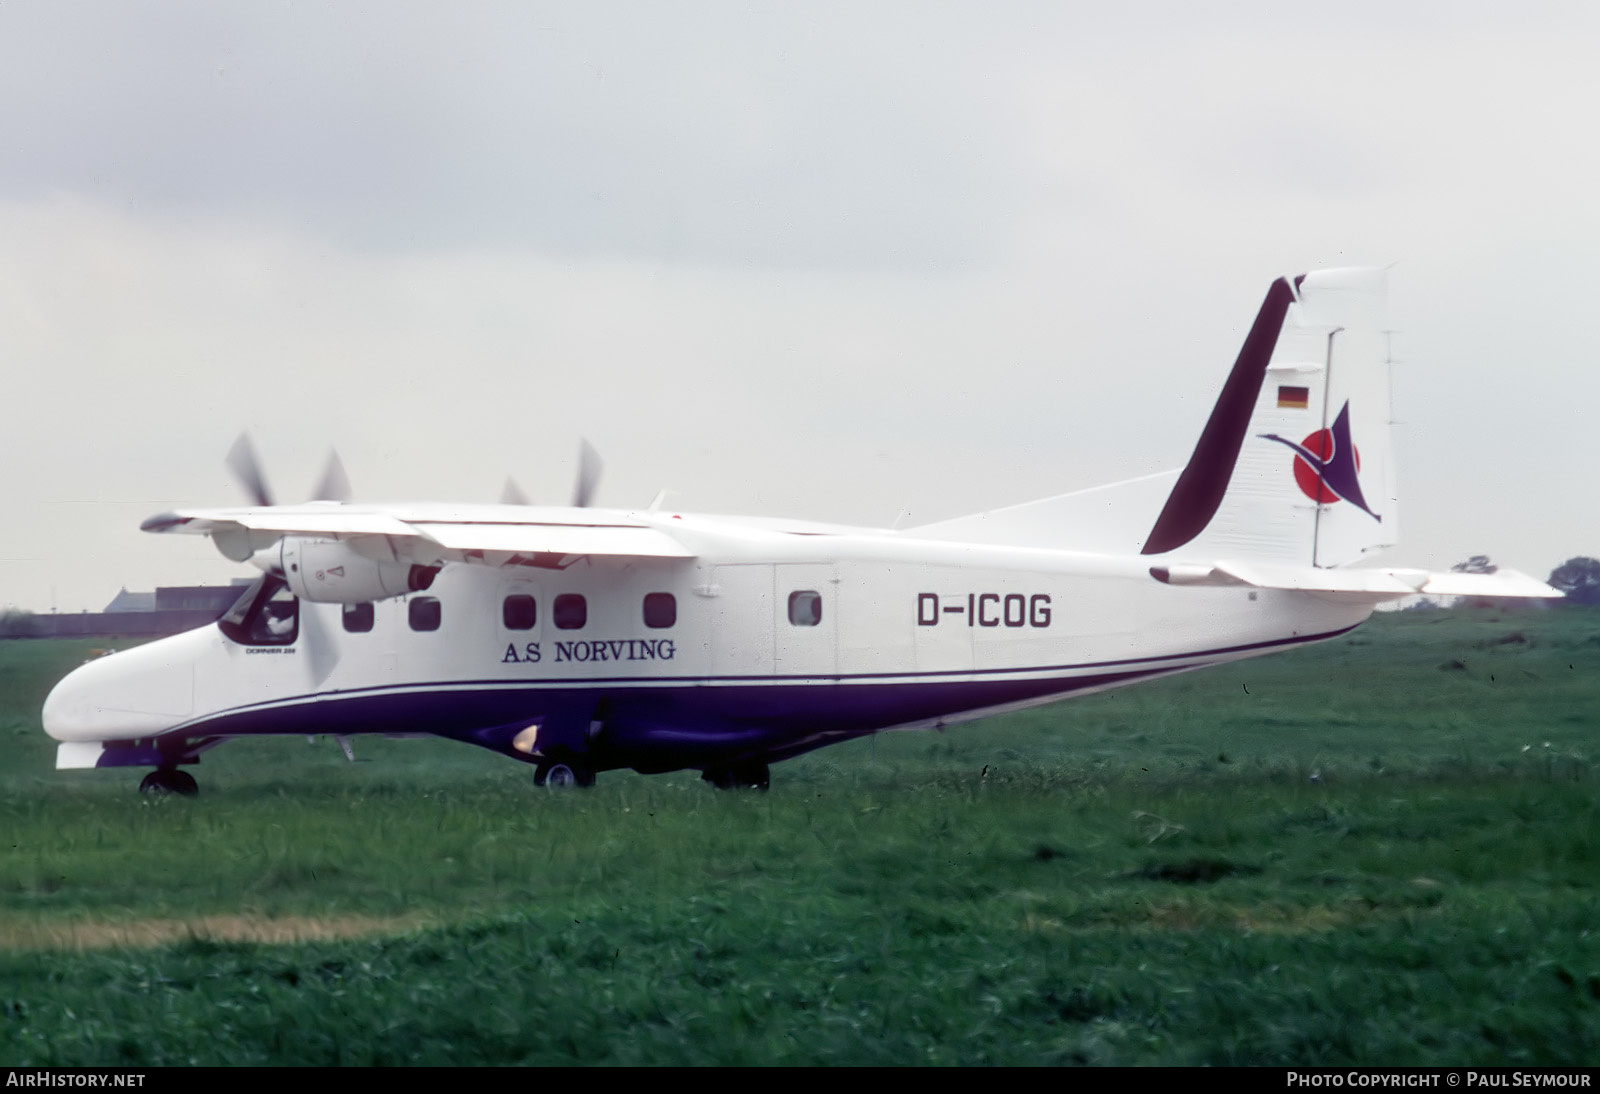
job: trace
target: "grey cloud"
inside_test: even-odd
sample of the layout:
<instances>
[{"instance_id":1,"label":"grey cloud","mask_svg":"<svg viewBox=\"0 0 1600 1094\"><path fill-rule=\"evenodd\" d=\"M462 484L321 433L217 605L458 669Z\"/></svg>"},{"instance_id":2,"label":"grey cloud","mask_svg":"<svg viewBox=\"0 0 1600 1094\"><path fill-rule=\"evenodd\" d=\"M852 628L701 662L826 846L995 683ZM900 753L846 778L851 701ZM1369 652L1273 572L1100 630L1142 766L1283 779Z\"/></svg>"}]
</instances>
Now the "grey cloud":
<instances>
[{"instance_id":1,"label":"grey cloud","mask_svg":"<svg viewBox=\"0 0 1600 1094\"><path fill-rule=\"evenodd\" d=\"M65 190L152 211L251 216L294 223L361 247L413 248L507 246L718 261L919 264L970 261L992 234L983 221L1003 207L1013 169L954 59L960 40L919 42L915 23L896 40L891 28L845 17L820 30L801 11L760 17L733 6L546 7L462 5L281 8L178 4L0 8L0 95L14 107L0 113L0 195L25 198Z\"/></svg>"}]
</instances>

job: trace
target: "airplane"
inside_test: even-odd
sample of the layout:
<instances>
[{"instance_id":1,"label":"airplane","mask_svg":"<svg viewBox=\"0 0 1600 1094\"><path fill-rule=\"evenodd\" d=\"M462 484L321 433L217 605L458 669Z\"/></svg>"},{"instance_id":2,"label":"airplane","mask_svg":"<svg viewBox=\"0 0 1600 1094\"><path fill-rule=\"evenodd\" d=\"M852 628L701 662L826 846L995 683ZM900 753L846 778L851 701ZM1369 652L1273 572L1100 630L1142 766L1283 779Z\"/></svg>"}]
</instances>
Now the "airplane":
<instances>
[{"instance_id":1,"label":"airplane","mask_svg":"<svg viewBox=\"0 0 1600 1094\"><path fill-rule=\"evenodd\" d=\"M716 788L767 788L771 764L835 743L887 730L936 728L1330 639L1355 629L1380 603L1417 594L1554 597L1560 593L1515 571L1479 574L1358 566L1397 541L1383 270L1347 267L1273 280L1186 466L1175 471L905 529L858 528L780 519L593 507L597 466L587 448L573 506L489 505L351 503L341 467L332 467L317 502L276 506L247 447L229 458L256 503L242 508L184 509L145 520L148 533L208 535L222 554L261 573L217 623L85 663L57 684L43 707L44 729L59 742L57 768L148 767L141 790L192 795L198 784L183 768L220 743L244 735L434 735L479 746L534 766L534 784L555 788L591 786L598 772L698 770Z\"/></svg>"}]
</instances>

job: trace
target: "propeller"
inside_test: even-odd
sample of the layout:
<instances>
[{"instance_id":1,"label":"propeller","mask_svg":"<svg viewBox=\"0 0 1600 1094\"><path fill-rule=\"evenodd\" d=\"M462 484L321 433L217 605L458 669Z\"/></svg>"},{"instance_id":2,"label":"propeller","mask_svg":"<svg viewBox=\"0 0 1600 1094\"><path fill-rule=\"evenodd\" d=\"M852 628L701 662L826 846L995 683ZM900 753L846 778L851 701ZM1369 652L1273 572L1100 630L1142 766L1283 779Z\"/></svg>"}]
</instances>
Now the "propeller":
<instances>
[{"instance_id":1,"label":"propeller","mask_svg":"<svg viewBox=\"0 0 1600 1094\"><path fill-rule=\"evenodd\" d=\"M514 479L508 476L502 491L501 504L507 505L526 506L531 504L527 496Z\"/></svg>"},{"instance_id":2,"label":"propeller","mask_svg":"<svg viewBox=\"0 0 1600 1094\"><path fill-rule=\"evenodd\" d=\"M250 437L248 432L241 434L229 451L226 464L254 505L260 507L270 507L276 504ZM336 450L330 449L328 459L310 500L348 502L352 500L353 494L348 475Z\"/></svg>"},{"instance_id":3,"label":"propeller","mask_svg":"<svg viewBox=\"0 0 1600 1094\"><path fill-rule=\"evenodd\" d=\"M594 447L585 439L581 439L577 474L571 503L573 507L586 508L592 505L604 464ZM508 477L502 489L501 504L506 505L527 506L531 504L527 495L513 478Z\"/></svg>"},{"instance_id":4,"label":"propeller","mask_svg":"<svg viewBox=\"0 0 1600 1094\"><path fill-rule=\"evenodd\" d=\"M342 610L342 606L336 604L329 606L302 602L300 606L300 625L305 641L301 644L306 653L306 667L315 687L319 689L331 675L341 659L341 645L334 638L322 616L324 611L333 612Z\"/></svg>"},{"instance_id":5,"label":"propeller","mask_svg":"<svg viewBox=\"0 0 1600 1094\"><path fill-rule=\"evenodd\" d=\"M583 439L580 444L578 476L575 486L572 505L579 508L589 507L592 503L603 467L602 462L597 452L587 440Z\"/></svg>"},{"instance_id":6,"label":"propeller","mask_svg":"<svg viewBox=\"0 0 1600 1094\"><path fill-rule=\"evenodd\" d=\"M254 505L261 507L269 507L275 504L248 433L242 433L231 448L226 458L226 463Z\"/></svg>"},{"instance_id":7,"label":"propeller","mask_svg":"<svg viewBox=\"0 0 1600 1094\"><path fill-rule=\"evenodd\" d=\"M305 666L316 688L321 688L340 661L340 644L334 639L322 614L340 609L302 602L299 612L299 625L306 639L301 647L306 651ZM227 454L226 463L254 505L268 508L275 503L248 432L241 434ZM349 502L352 497L351 485L346 471L336 450L331 450L311 501ZM225 543L220 533L212 538L226 556L242 562L250 559L253 549L247 532L241 543L232 545ZM340 740L348 758L353 758L346 741Z\"/></svg>"},{"instance_id":8,"label":"propeller","mask_svg":"<svg viewBox=\"0 0 1600 1094\"><path fill-rule=\"evenodd\" d=\"M328 459L321 478L310 500L319 501L329 501L346 503L352 501L353 493L349 479L341 460L336 450L330 449Z\"/></svg>"}]
</instances>

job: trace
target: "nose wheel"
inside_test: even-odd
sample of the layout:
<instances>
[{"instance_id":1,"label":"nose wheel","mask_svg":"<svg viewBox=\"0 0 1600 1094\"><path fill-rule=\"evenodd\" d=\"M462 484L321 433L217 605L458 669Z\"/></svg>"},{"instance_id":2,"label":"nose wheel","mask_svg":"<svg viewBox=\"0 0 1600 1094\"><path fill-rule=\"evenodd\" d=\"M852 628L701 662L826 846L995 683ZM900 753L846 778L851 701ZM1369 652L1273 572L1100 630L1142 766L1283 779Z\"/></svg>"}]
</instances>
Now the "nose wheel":
<instances>
[{"instance_id":1,"label":"nose wheel","mask_svg":"<svg viewBox=\"0 0 1600 1094\"><path fill-rule=\"evenodd\" d=\"M176 768L167 769L163 768L148 773L141 782L139 789L141 794L152 796L162 796L173 794L185 797L195 797L198 793L198 784L192 775Z\"/></svg>"}]
</instances>

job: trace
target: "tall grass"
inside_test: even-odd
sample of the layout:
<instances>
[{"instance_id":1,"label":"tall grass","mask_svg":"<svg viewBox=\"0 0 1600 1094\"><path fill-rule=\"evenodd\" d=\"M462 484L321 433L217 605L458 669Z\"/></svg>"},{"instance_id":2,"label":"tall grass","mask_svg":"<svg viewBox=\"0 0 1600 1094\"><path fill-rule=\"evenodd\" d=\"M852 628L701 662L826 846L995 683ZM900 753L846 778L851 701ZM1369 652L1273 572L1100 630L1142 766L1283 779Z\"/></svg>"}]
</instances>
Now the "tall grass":
<instances>
[{"instance_id":1,"label":"tall grass","mask_svg":"<svg viewBox=\"0 0 1600 1094\"><path fill-rule=\"evenodd\" d=\"M779 765L770 794L716 794L692 775L606 774L589 794L536 792L525 768L457 744L357 739L354 765L330 742L240 740L206 755L199 800L140 800L133 772L53 772L35 710L50 679L82 657L81 644L11 643L0 646L0 734L12 746L0 790L0 1059L41 1063L1592 1063L1600 1046L1600 858L1594 723L1600 698L1600 613L1562 611L1514 615L1420 613L1380 618L1339 642L934 734L889 734Z\"/></svg>"}]
</instances>

